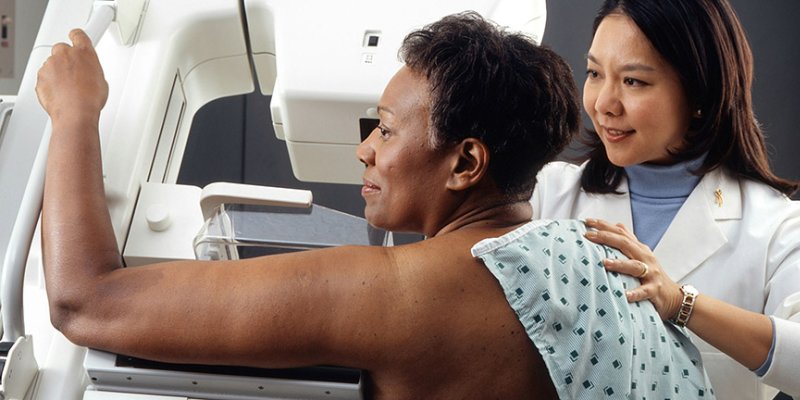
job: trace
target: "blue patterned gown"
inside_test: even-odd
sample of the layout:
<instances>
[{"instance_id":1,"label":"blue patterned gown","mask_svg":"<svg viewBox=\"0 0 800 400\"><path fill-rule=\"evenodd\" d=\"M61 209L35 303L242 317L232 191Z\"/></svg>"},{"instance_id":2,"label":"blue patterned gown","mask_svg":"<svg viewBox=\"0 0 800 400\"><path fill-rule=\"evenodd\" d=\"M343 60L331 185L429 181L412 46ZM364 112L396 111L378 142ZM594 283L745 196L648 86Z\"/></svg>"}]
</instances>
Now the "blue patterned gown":
<instances>
[{"instance_id":1,"label":"blue patterned gown","mask_svg":"<svg viewBox=\"0 0 800 400\"><path fill-rule=\"evenodd\" d=\"M625 289L639 286L638 280L629 276L606 271L601 261L606 258L625 258L618 250L590 242L583 237L587 229L583 222L575 220L546 221L538 219L500 237L482 240L472 248L473 256L480 258L500 283L511 306L544 360L560 399L595 399L610 398L643 399L714 399L713 390L703 368L699 352L684 330L662 321L650 301L627 303Z\"/></svg>"}]
</instances>

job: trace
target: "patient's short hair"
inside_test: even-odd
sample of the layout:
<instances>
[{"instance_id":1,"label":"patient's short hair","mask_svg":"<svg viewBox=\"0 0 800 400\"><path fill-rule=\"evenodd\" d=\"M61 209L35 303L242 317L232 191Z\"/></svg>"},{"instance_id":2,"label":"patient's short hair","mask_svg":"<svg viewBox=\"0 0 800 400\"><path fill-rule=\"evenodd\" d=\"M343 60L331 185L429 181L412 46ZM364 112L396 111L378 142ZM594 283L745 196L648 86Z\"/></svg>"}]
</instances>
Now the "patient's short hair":
<instances>
[{"instance_id":1,"label":"patient's short hair","mask_svg":"<svg viewBox=\"0 0 800 400\"><path fill-rule=\"evenodd\" d=\"M540 168L560 153L580 128L580 107L571 69L563 59L550 49L537 44L525 34L508 32L471 11L446 17L406 36L399 54L408 67L426 77L430 85L432 138L436 147L458 143L465 138L474 137L485 143L490 152L489 175L506 196L522 198L530 195L536 182L535 177Z\"/></svg>"}]
</instances>

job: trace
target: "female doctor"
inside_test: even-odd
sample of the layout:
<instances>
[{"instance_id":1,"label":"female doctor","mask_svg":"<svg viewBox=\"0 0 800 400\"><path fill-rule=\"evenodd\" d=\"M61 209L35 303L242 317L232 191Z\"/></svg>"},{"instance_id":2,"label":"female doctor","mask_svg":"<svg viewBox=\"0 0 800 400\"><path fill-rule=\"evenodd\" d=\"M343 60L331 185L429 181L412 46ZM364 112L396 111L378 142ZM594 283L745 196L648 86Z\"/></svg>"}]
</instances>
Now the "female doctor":
<instances>
[{"instance_id":1,"label":"female doctor","mask_svg":"<svg viewBox=\"0 0 800 400\"><path fill-rule=\"evenodd\" d=\"M541 171L532 200L535 218L580 218L599 231L586 235L591 240L619 248L633 260L606 263L607 269L640 277L643 285L627 294L629 301L652 300L663 319L688 328L699 337L704 362L719 399L747 399L772 398L776 392L758 381L800 398L800 267L800 204L787 198L799 185L775 176L770 170L762 133L754 117L751 101L752 62L750 48L738 19L727 0L606 0L594 22L594 37L588 55L583 104L595 128L590 134L588 160L579 166L554 162Z\"/></svg>"}]
</instances>

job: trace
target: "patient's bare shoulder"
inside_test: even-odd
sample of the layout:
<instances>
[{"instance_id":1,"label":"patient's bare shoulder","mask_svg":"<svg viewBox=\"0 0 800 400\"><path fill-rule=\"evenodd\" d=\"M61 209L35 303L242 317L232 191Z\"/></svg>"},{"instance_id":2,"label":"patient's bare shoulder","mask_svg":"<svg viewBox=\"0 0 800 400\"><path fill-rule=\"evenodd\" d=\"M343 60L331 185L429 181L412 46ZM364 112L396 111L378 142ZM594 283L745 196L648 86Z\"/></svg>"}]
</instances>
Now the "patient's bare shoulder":
<instances>
[{"instance_id":1,"label":"patient's bare shoulder","mask_svg":"<svg viewBox=\"0 0 800 400\"><path fill-rule=\"evenodd\" d=\"M439 390L449 393L444 398L495 398L549 398L555 396L547 371L540 357L508 303L498 283L480 261L471 256L470 249L475 243L488 235L456 232L419 243L391 249L391 256L397 264L404 295L393 314L398 319L393 329L396 348L390 350L394 355L390 365L380 366L373 374L379 387L385 387L386 382L402 381L400 390L415 390L417 393L405 393L411 398L430 397ZM404 365L404 371L400 372L393 369ZM396 373L384 382L385 375Z\"/></svg>"}]
</instances>

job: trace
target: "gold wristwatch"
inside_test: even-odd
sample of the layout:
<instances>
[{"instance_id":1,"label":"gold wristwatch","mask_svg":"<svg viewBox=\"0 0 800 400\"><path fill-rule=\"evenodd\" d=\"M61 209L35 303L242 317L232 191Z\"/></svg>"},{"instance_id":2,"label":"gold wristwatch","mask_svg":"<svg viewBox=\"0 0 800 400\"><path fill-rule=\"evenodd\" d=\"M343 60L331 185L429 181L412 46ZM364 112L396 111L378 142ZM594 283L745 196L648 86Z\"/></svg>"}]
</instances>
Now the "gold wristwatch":
<instances>
[{"instance_id":1,"label":"gold wristwatch","mask_svg":"<svg viewBox=\"0 0 800 400\"><path fill-rule=\"evenodd\" d=\"M677 314L672 321L677 327L685 327L689 320L697 297L699 295L699 291L692 285L685 284L679 288L683 294L683 299Z\"/></svg>"}]
</instances>

